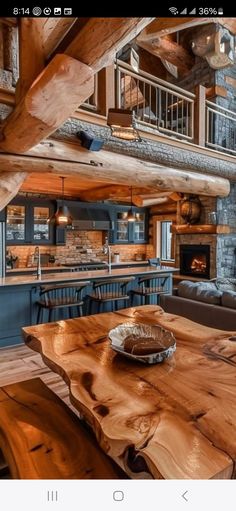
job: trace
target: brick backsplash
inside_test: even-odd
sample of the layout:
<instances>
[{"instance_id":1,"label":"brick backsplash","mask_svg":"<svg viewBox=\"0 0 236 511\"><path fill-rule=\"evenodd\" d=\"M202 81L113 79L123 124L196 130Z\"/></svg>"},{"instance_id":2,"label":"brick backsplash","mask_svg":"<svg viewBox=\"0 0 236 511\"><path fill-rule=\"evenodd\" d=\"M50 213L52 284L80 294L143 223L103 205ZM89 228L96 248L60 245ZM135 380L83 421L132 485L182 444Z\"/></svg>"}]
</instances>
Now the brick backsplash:
<instances>
[{"instance_id":1,"label":"brick backsplash","mask_svg":"<svg viewBox=\"0 0 236 511\"><path fill-rule=\"evenodd\" d=\"M102 231L68 231L67 236L66 245L62 246L44 246L40 245L40 250L41 254L50 254L55 256L56 264L62 264L76 261L79 262L86 262L92 259L99 261L106 260L106 256L102 253L102 248L104 240L104 235ZM130 245L112 245L112 253L119 252L121 261L135 260L137 255L145 259L153 256L153 246L148 244L138 245ZM18 256L18 263L19 267L26 267L32 265L32 256L36 246L29 245L31 246L21 245L23 246L10 246L8 247L12 254Z\"/></svg>"}]
</instances>

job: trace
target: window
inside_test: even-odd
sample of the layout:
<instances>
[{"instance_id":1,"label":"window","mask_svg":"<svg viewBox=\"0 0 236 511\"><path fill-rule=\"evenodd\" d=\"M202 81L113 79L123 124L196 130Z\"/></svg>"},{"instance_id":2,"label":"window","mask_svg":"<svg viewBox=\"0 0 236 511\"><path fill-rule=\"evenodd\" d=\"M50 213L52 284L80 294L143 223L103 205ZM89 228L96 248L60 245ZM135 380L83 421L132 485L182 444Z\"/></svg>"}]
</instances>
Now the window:
<instances>
[{"instance_id":1,"label":"window","mask_svg":"<svg viewBox=\"0 0 236 511\"><path fill-rule=\"evenodd\" d=\"M171 243L172 237L171 228L172 222L170 221L165 221L161 222L161 259L164 260L171 260L173 259L171 247Z\"/></svg>"}]
</instances>

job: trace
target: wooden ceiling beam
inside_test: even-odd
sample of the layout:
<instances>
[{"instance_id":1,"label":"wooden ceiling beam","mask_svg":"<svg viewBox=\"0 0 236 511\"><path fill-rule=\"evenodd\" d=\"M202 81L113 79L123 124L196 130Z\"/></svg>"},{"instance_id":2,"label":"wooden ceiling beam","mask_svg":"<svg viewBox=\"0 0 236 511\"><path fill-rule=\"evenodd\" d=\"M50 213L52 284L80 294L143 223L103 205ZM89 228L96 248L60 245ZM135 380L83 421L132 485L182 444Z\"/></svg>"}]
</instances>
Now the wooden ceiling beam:
<instances>
[{"instance_id":1,"label":"wooden ceiling beam","mask_svg":"<svg viewBox=\"0 0 236 511\"><path fill-rule=\"evenodd\" d=\"M157 18L153 21L141 32L140 36L143 41L151 41L156 36L160 37L183 30L189 28L208 23L218 23L219 18L186 18L182 17L166 18Z\"/></svg>"},{"instance_id":2,"label":"wooden ceiling beam","mask_svg":"<svg viewBox=\"0 0 236 511\"><path fill-rule=\"evenodd\" d=\"M166 167L147 161L141 160L137 158L102 150L92 155L92 159L90 152L78 145L77 154L78 161L53 160L50 158L40 158L23 155L19 155L0 153L0 169L7 171L18 171L49 173L64 175L73 175L96 182L103 182L109 184L119 184L127 186L140 187L151 187L160 191L175 191L185 193L192 193L213 196L228 196L230 189L230 184L228 179L195 172L178 170L171 167Z\"/></svg>"},{"instance_id":3,"label":"wooden ceiling beam","mask_svg":"<svg viewBox=\"0 0 236 511\"><path fill-rule=\"evenodd\" d=\"M18 18L14 17L0 17L0 22L1 24L5 24L9 26L17 26L18 24Z\"/></svg>"},{"instance_id":4,"label":"wooden ceiling beam","mask_svg":"<svg viewBox=\"0 0 236 511\"><path fill-rule=\"evenodd\" d=\"M23 172L6 172L2 171L0 174L0 211L4 209L4 208L15 196L19 190L25 179L27 175L27 173L22 171Z\"/></svg>"},{"instance_id":5,"label":"wooden ceiling beam","mask_svg":"<svg viewBox=\"0 0 236 511\"><path fill-rule=\"evenodd\" d=\"M147 17L145 18L89 18L88 20L73 40L68 46L65 51L66 54L81 61L82 62L93 68L94 72L95 73L113 62L116 54L126 44L138 35L140 31L144 29L155 18Z\"/></svg>"},{"instance_id":6,"label":"wooden ceiling beam","mask_svg":"<svg viewBox=\"0 0 236 511\"><path fill-rule=\"evenodd\" d=\"M5 90L5 89L0 87L0 103L2 103L6 105L13 106L15 105L15 94L13 91Z\"/></svg>"},{"instance_id":7,"label":"wooden ceiling beam","mask_svg":"<svg viewBox=\"0 0 236 511\"><path fill-rule=\"evenodd\" d=\"M33 84L25 96L10 115L3 126L2 137L0 144L1 149L10 152L18 151L23 153L53 132L73 113L79 104L92 94L94 87L93 71L89 67L82 63L65 55L57 55L52 60Z\"/></svg>"},{"instance_id":8,"label":"wooden ceiling beam","mask_svg":"<svg viewBox=\"0 0 236 511\"><path fill-rule=\"evenodd\" d=\"M84 191L80 195L80 199L86 201L93 201L91 202L98 201L121 197L119 198L130 196L131 192L131 187L125 186L111 185L106 186L98 187ZM132 187L132 192L133 196L142 194L142 192L147 193L148 189L146 188L140 188Z\"/></svg>"},{"instance_id":9,"label":"wooden ceiling beam","mask_svg":"<svg viewBox=\"0 0 236 511\"><path fill-rule=\"evenodd\" d=\"M16 89L16 103L19 103L21 99L25 96L30 87L34 81L43 70L45 66L45 62L43 44L43 32L44 18L21 18L19 22L19 78Z\"/></svg>"},{"instance_id":10,"label":"wooden ceiling beam","mask_svg":"<svg viewBox=\"0 0 236 511\"><path fill-rule=\"evenodd\" d=\"M50 18L42 18L43 22L43 40L44 54L46 60L55 50L71 28L76 22L77 18L73 17L65 18L54 18L48 17ZM38 21L36 18L34 21Z\"/></svg>"},{"instance_id":11,"label":"wooden ceiling beam","mask_svg":"<svg viewBox=\"0 0 236 511\"><path fill-rule=\"evenodd\" d=\"M157 37L155 36L154 38L147 41L142 39L141 35L136 40L139 45L146 50L157 57L166 60L178 68L178 74L182 76L186 75L194 65L195 59L191 53L181 45L172 40L171 36Z\"/></svg>"},{"instance_id":12,"label":"wooden ceiling beam","mask_svg":"<svg viewBox=\"0 0 236 511\"><path fill-rule=\"evenodd\" d=\"M143 207L149 207L153 205L164 204L168 202L168 198L166 197L158 197L160 198L155 198L143 199Z\"/></svg>"},{"instance_id":13,"label":"wooden ceiling beam","mask_svg":"<svg viewBox=\"0 0 236 511\"><path fill-rule=\"evenodd\" d=\"M78 107L82 103L92 94L94 86L94 74L104 67L110 64L116 53L123 45L139 33L153 18L90 18L69 47L66 55L57 54L37 78L24 97L4 123L2 128L0 148L8 152L25 152L52 133L71 116Z\"/></svg>"}]
</instances>

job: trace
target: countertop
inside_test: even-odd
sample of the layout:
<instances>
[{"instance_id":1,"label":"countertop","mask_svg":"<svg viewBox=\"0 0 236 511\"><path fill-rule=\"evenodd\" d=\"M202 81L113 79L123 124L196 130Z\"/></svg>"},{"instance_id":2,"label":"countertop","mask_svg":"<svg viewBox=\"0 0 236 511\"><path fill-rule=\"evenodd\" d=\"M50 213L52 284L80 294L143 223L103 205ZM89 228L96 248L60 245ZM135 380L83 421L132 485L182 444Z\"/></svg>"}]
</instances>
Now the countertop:
<instances>
[{"instance_id":1,"label":"countertop","mask_svg":"<svg viewBox=\"0 0 236 511\"><path fill-rule=\"evenodd\" d=\"M46 284L54 282L63 282L68 281L68 282L100 279L105 278L110 278L126 276L135 276L156 273L156 274L167 273L171 274L179 271L179 268L167 267L162 266L160 269L153 266L146 266L140 267L136 266L133 268L114 268L110 274L109 274L107 270L100 270L77 272L68 271L57 273L47 273L39 279L32 275L7 276L3 278L0 278L0 287L20 285L37 284L37 285Z\"/></svg>"}]
</instances>

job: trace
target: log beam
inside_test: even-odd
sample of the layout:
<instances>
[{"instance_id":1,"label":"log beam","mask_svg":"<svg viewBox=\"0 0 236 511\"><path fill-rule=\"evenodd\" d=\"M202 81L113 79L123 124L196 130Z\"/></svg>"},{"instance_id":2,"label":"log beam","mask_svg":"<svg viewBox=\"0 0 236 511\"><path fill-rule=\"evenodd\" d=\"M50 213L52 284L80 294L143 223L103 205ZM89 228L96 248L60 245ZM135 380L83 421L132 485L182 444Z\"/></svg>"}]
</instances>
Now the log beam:
<instances>
[{"instance_id":1,"label":"log beam","mask_svg":"<svg viewBox=\"0 0 236 511\"><path fill-rule=\"evenodd\" d=\"M42 18L43 22L43 44L45 60L49 57L57 46L74 24L77 18L54 18L48 17L50 18ZM35 18L34 21L38 21Z\"/></svg>"},{"instance_id":2,"label":"log beam","mask_svg":"<svg viewBox=\"0 0 236 511\"><path fill-rule=\"evenodd\" d=\"M163 36L169 34L174 33L178 31L197 26L212 23L219 23L226 26L227 21L229 23L229 18L194 18L176 17L173 18L156 18L141 32L142 39L147 41L151 39L155 36ZM235 29L236 24L234 20L233 24Z\"/></svg>"},{"instance_id":3,"label":"log beam","mask_svg":"<svg viewBox=\"0 0 236 511\"><path fill-rule=\"evenodd\" d=\"M43 71L45 64L43 45L43 30L44 18L21 18L19 23L19 61L20 77L17 83L16 94L16 103L19 103L21 99L25 96L30 87L39 74Z\"/></svg>"},{"instance_id":4,"label":"log beam","mask_svg":"<svg viewBox=\"0 0 236 511\"><path fill-rule=\"evenodd\" d=\"M86 65L65 55L56 55L33 84L32 86L20 103L9 117L3 127L2 136L2 140L0 144L1 149L12 153L17 148L17 152L25 152L31 147L50 135L73 113L79 104L92 94L94 86L93 71Z\"/></svg>"},{"instance_id":5,"label":"log beam","mask_svg":"<svg viewBox=\"0 0 236 511\"><path fill-rule=\"evenodd\" d=\"M81 192L80 196L80 200L85 201L89 201L93 202L103 200L111 199L120 197L122 198L130 196L131 191L130 187L126 186L111 185L107 186L98 187ZM132 188L132 192L133 196L137 195L141 195L143 193L148 193L148 188L142 188Z\"/></svg>"},{"instance_id":6,"label":"log beam","mask_svg":"<svg viewBox=\"0 0 236 511\"><path fill-rule=\"evenodd\" d=\"M144 29L154 18L147 17L145 18L89 18L77 35L68 46L65 51L66 54L83 62L94 69L94 73L111 64L114 60L116 53L130 41L138 35L140 31Z\"/></svg>"},{"instance_id":7,"label":"log beam","mask_svg":"<svg viewBox=\"0 0 236 511\"><path fill-rule=\"evenodd\" d=\"M171 36L157 37L156 36L151 39L147 41L142 39L142 34L136 40L137 44L154 55L169 62L174 65L178 68L178 74L183 76L186 75L193 66L195 61L194 57L191 55L189 51L182 46L171 39Z\"/></svg>"},{"instance_id":8,"label":"log beam","mask_svg":"<svg viewBox=\"0 0 236 511\"><path fill-rule=\"evenodd\" d=\"M4 208L16 195L25 179L28 173L24 172L1 172L0 175L0 211L4 209Z\"/></svg>"},{"instance_id":9,"label":"log beam","mask_svg":"<svg viewBox=\"0 0 236 511\"><path fill-rule=\"evenodd\" d=\"M185 193L192 193L211 196L228 196L230 189L230 182L226 179L206 174L201 174L194 172L178 170L174 168L159 165L133 157L117 154L104 150L98 152L93 154L92 159L90 152L78 145L77 152L77 161L53 160L50 158L37 158L24 155L14 155L0 154L0 169L8 171L19 171L61 174L66 175L74 175L88 179L95 182L102 182L110 184L119 184L127 186L140 187L150 187L159 191L175 191Z\"/></svg>"},{"instance_id":10,"label":"log beam","mask_svg":"<svg viewBox=\"0 0 236 511\"><path fill-rule=\"evenodd\" d=\"M22 101L18 104L14 111L7 119L3 126L1 136L0 149L9 152L24 152L31 148L52 133L71 116L78 107L82 103L92 94L94 85L93 75L111 63L117 51L125 44L139 33L154 18L89 18L66 51L66 55L57 54L34 82Z\"/></svg>"}]
</instances>

